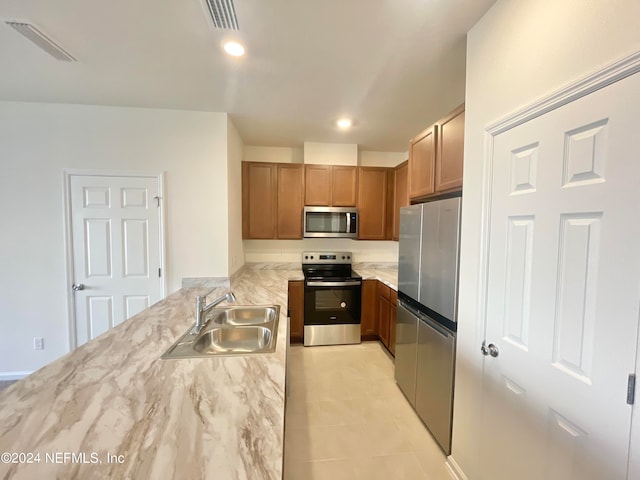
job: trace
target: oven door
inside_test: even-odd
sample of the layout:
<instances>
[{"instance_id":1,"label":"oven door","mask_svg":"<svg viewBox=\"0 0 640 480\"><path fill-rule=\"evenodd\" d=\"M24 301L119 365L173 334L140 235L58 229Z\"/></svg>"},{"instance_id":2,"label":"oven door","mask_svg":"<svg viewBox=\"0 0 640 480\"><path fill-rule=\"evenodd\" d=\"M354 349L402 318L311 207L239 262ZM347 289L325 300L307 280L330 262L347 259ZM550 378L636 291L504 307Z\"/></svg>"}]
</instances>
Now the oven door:
<instances>
[{"instance_id":1,"label":"oven door","mask_svg":"<svg viewBox=\"0 0 640 480\"><path fill-rule=\"evenodd\" d=\"M325 325L360 324L361 302L361 280L336 281L316 280L306 280L304 290L304 325Z\"/></svg>"}]
</instances>

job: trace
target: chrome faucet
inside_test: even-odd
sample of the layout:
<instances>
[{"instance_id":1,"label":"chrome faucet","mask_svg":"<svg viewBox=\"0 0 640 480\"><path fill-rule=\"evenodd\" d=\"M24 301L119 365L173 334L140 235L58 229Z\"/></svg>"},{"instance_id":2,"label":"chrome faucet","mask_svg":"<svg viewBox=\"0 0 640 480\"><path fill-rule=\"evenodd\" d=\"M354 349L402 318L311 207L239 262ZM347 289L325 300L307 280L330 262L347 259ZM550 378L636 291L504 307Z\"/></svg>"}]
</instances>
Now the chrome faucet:
<instances>
[{"instance_id":1,"label":"chrome faucet","mask_svg":"<svg viewBox=\"0 0 640 480\"><path fill-rule=\"evenodd\" d=\"M204 326L204 315L209 311L220 303L225 300L230 303L235 302L236 298L233 292L229 291L228 292L210 303L211 304L206 305L206 299L207 295L198 295L196 299L196 322L190 333L193 334L198 334Z\"/></svg>"}]
</instances>

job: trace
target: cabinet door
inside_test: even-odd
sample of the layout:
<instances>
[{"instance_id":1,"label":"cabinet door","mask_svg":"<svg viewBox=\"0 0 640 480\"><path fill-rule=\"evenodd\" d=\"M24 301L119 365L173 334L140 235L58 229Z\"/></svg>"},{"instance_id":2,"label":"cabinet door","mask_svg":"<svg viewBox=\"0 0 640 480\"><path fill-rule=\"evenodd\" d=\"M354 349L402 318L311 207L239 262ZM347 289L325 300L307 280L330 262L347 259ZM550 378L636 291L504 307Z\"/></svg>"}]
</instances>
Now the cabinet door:
<instances>
[{"instance_id":1,"label":"cabinet door","mask_svg":"<svg viewBox=\"0 0 640 480\"><path fill-rule=\"evenodd\" d=\"M288 281L288 314L290 318L290 341L293 343L303 341L304 329L304 281Z\"/></svg>"},{"instance_id":2,"label":"cabinet door","mask_svg":"<svg viewBox=\"0 0 640 480\"><path fill-rule=\"evenodd\" d=\"M300 164L278 164L277 171L277 238L282 239L303 239L303 228L304 186L304 165Z\"/></svg>"},{"instance_id":3,"label":"cabinet door","mask_svg":"<svg viewBox=\"0 0 640 480\"><path fill-rule=\"evenodd\" d=\"M410 142L409 149L409 199L415 199L434 193L434 185L436 142L436 136L437 126L430 127L417 136Z\"/></svg>"},{"instance_id":4,"label":"cabinet door","mask_svg":"<svg viewBox=\"0 0 640 480\"><path fill-rule=\"evenodd\" d=\"M243 238L256 239L272 239L276 237L276 206L277 202L276 193L276 164L256 162L243 162L242 188L243 192Z\"/></svg>"},{"instance_id":5,"label":"cabinet door","mask_svg":"<svg viewBox=\"0 0 640 480\"><path fill-rule=\"evenodd\" d=\"M397 315L397 293L395 290L391 290L390 303L390 311L389 334L389 343L388 347L391 353L395 356L396 333Z\"/></svg>"},{"instance_id":6,"label":"cabinet door","mask_svg":"<svg viewBox=\"0 0 640 480\"><path fill-rule=\"evenodd\" d=\"M379 296L379 335L380 339L385 346L389 348L390 320L390 301L382 296Z\"/></svg>"},{"instance_id":7,"label":"cabinet door","mask_svg":"<svg viewBox=\"0 0 640 480\"><path fill-rule=\"evenodd\" d=\"M310 206L330 206L332 193L331 184L331 166L327 165L305 165L305 205Z\"/></svg>"},{"instance_id":8,"label":"cabinet door","mask_svg":"<svg viewBox=\"0 0 640 480\"><path fill-rule=\"evenodd\" d=\"M464 127L465 113L463 104L455 110L447 117L440 121L438 131L438 152L436 164L435 189L437 192L458 189L462 188L464 141Z\"/></svg>"},{"instance_id":9,"label":"cabinet door","mask_svg":"<svg viewBox=\"0 0 640 480\"><path fill-rule=\"evenodd\" d=\"M382 240L387 239L387 168L379 167L359 167L358 194L359 230L358 238L362 240Z\"/></svg>"},{"instance_id":10,"label":"cabinet door","mask_svg":"<svg viewBox=\"0 0 640 480\"><path fill-rule=\"evenodd\" d=\"M357 196L357 168L354 166L331 166L332 188L332 206L341 207L356 206Z\"/></svg>"},{"instance_id":11,"label":"cabinet door","mask_svg":"<svg viewBox=\"0 0 640 480\"><path fill-rule=\"evenodd\" d=\"M378 338L378 303L377 280L363 280L362 284L361 329L361 336L365 339L373 340Z\"/></svg>"},{"instance_id":12,"label":"cabinet door","mask_svg":"<svg viewBox=\"0 0 640 480\"><path fill-rule=\"evenodd\" d=\"M399 230L400 208L409 205L408 192L408 162L404 162L394 169L394 182L395 186L394 193L394 206L393 211L394 218L393 224L392 239L398 241L399 239Z\"/></svg>"}]
</instances>

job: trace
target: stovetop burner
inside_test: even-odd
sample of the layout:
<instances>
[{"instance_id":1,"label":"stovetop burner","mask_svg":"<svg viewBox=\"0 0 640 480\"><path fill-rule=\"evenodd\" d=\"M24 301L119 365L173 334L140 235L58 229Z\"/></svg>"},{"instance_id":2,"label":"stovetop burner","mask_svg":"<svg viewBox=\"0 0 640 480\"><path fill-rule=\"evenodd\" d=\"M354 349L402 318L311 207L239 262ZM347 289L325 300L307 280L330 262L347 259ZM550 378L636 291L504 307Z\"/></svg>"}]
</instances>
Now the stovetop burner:
<instances>
[{"instance_id":1,"label":"stovetop burner","mask_svg":"<svg viewBox=\"0 0 640 480\"><path fill-rule=\"evenodd\" d=\"M352 280L358 280L362 278L353 272L351 266L351 252L304 252L302 255L302 269L306 280L338 281L347 279Z\"/></svg>"}]
</instances>

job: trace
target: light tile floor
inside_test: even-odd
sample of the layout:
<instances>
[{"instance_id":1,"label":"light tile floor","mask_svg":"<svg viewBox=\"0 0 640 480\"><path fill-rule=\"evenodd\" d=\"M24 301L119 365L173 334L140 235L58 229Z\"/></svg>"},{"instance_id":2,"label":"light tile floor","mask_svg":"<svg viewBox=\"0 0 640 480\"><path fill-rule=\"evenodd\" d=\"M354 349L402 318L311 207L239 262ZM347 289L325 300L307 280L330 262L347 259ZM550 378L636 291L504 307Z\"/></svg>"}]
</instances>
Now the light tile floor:
<instances>
[{"instance_id":1,"label":"light tile floor","mask_svg":"<svg viewBox=\"0 0 640 480\"><path fill-rule=\"evenodd\" d=\"M359 345L312 347L292 346L289 351L288 378L288 392L285 431L285 480L405 480L450 480L445 467L446 458L398 388L394 379L393 359L379 342L366 342Z\"/></svg>"}]
</instances>

